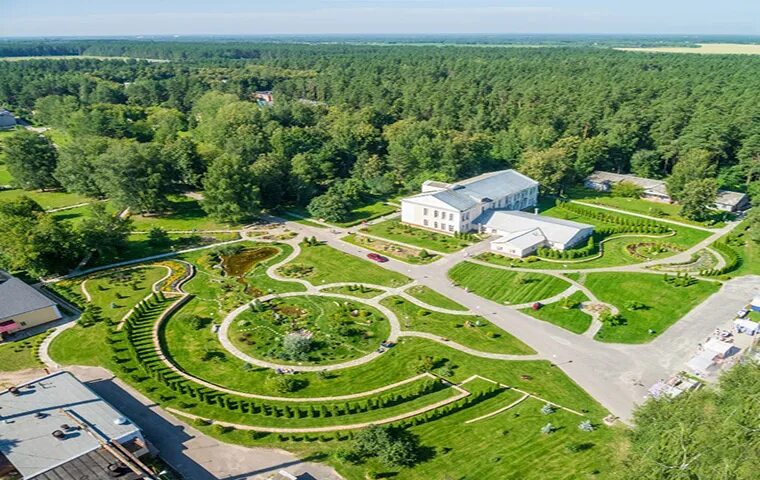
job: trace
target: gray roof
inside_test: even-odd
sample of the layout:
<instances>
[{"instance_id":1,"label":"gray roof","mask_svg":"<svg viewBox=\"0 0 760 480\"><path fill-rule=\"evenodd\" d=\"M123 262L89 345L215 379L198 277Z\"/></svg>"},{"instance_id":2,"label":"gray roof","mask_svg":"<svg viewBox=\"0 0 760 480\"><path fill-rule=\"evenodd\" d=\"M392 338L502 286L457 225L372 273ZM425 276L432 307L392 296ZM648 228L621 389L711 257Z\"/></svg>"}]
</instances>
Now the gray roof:
<instances>
[{"instance_id":1,"label":"gray roof","mask_svg":"<svg viewBox=\"0 0 760 480\"><path fill-rule=\"evenodd\" d=\"M731 191L719 190L714 203L734 207L738 205L744 201L747 197L746 193L735 192Z\"/></svg>"},{"instance_id":2,"label":"gray roof","mask_svg":"<svg viewBox=\"0 0 760 480\"><path fill-rule=\"evenodd\" d=\"M17 278L13 277L0 270L0 320L10 318L25 313L30 312L55 305L55 302L41 293L31 286Z\"/></svg>"},{"instance_id":3,"label":"gray roof","mask_svg":"<svg viewBox=\"0 0 760 480\"><path fill-rule=\"evenodd\" d=\"M550 242L566 243L575 237L582 229L594 229L592 225L519 211L505 210L491 210L483 213L473 222L484 226L489 229L495 229L502 232L519 233L517 232L527 233L539 228L541 232Z\"/></svg>"},{"instance_id":4,"label":"gray roof","mask_svg":"<svg viewBox=\"0 0 760 480\"><path fill-rule=\"evenodd\" d=\"M122 463L120 459L104 448L100 448L68 462L35 477L34 480L78 480L108 478L115 478L108 475L108 469L110 465ZM143 477L133 472L125 464L122 468L122 474L117 477L120 480L136 480Z\"/></svg>"},{"instance_id":5,"label":"gray roof","mask_svg":"<svg viewBox=\"0 0 760 480\"><path fill-rule=\"evenodd\" d=\"M55 430L63 430L62 425L77 427L79 422L91 430L111 440L124 441L139 435L139 429L116 410L79 381L70 372L59 372L20 386L18 396L6 391L0 394L0 451L25 478L34 477L100 448L102 443L86 430L69 429L62 440L51 435ZM123 424L119 419L126 420Z\"/></svg>"},{"instance_id":6,"label":"gray roof","mask_svg":"<svg viewBox=\"0 0 760 480\"><path fill-rule=\"evenodd\" d=\"M443 202L455 209L461 211L466 211L485 201L499 199L538 185L539 183L512 169L486 173L478 176L451 184L429 181L424 184L436 188L443 188L442 190L422 193L407 198L411 200L423 201L427 198L434 198Z\"/></svg>"}]
</instances>

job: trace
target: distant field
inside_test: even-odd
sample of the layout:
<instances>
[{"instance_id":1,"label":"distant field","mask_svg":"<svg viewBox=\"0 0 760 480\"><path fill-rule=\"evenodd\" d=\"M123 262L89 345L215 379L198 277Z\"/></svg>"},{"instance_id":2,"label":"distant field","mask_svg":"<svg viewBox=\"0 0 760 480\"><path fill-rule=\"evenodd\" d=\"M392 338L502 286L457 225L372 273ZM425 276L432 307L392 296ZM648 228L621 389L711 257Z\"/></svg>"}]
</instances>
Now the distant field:
<instances>
[{"instance_id":1,"label":"distant field","mask_svg":"<svg viewBox=\"0 0 760 480\"><path fill-rule=\"evenodd\" d=\"M637 52L674 53L722 54L737 54L760 55L760 44L742 44L720 43L711 43L707 44L700 44L696 47L657 47L615 48L619 50Z\"/></svg>"}]
</instances>

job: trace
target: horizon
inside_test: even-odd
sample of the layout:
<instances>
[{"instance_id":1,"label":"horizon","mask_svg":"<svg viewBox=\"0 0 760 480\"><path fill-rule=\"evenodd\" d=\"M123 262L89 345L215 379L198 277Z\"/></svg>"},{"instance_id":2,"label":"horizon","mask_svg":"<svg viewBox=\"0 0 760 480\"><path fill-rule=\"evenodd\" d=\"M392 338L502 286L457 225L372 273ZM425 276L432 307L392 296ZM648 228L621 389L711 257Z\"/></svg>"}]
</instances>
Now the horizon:
<instances>
[{"instance_id":1,"label":"horizon","mask_svg":"<svg viewBox=\"0 0 760 480\"><path fill-rule=\"evenodd\" d=\"M653 0L612 4L599 0L547 0L543 1L485 0L322 0L318 1L294 0L273 4L240 0L218 0L213 6L201 1L170 0L159 2L136 0L128 4L105 2L94 4L85 0L70 0L63 5L53 0L41 0L26 4L0 0L0 9L7 21L0 26L0 38L143 37L274 36L310 35L333 36L379 35L610 35L698 36L721 35L760 36L760 5L749 5L739 0L728 0L719 5L713 2L676 0L664 4Z\"/></svg>"}]
</instances>

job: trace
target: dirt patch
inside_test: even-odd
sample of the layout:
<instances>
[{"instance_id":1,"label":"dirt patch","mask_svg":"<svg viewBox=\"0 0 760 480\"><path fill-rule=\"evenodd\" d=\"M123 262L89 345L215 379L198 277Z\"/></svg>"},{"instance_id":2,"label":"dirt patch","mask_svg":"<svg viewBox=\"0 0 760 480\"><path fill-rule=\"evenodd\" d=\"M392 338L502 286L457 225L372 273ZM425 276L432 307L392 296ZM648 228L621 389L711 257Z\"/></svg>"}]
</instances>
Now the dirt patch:
<instances>
[{"instance_id":1,"label":"dirt patch","mask_svg":"<svg viewBox=\"0 0 760 480\"><path fill-rule=\"evenodd\" d=\"M234 277L241 277L259 263L275 256L280 251L276 248L272 247L258 247L260 248L247 249L235 254L228 256L222 257L222 266L226 275Z\"/></svg>"}]
</instances>

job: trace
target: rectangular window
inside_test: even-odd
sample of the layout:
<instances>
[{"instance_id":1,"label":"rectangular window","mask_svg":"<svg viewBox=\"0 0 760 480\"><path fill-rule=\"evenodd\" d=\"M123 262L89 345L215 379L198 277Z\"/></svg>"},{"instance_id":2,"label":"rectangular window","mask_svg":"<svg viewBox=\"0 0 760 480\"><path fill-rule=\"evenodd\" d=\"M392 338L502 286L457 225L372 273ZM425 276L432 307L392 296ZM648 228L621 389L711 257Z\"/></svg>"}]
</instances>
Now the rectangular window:
<instances>
[{"instance_id":1,"label":"rectangular window","mask_svg":"<svg viewBox=\"0 0 760 480\"><path fill-rule=\"evenodd\" d=\"M427 208L423 208L423 215L426 216L428 215L428 210Z\"/></svg>"},{"instance_id":2,"label":"rectangular window","mask_svg":"<svg viewBox=\"0 0 760 480\"><path fill-rule=\"evenodd\" d=\"M434 222L434 228L436 228L437 230L438 226L438 222L436 222L438 221Z\"/></svg>"},{"instance_id":3,"label":"rectangular window","mask_svg":"<svg viewBox=\"0 0 760 480\"><path fill-rule=\"evenodd\" d=\"M434 210L434 218L438 218L438 216L439 212L436 210Z\"/></svg>"},{"instance_id":4,"label":"rectangular window","mask_svg":"<svg viewBox=\"0 0 760 480\"><path fill-rule=\"evenodd\" d=\"M449 225L448 229L451 233L452 232L454 231L454 227L453 225Z\"/></svg>"},{"instance_id":5,"label":"rectangular window","mask_svg":"<svg viewBox=\"0 0 760 480\"><path fill-rule=\"evenodd\" d=\"M426 226L428 226L428 222L429 223L427 219L424 219L423 221L423 225Z\"/></svg>"},{"instance_id":6,"label":"rectangular window","mask_svg":"<svg viewBox=\"0 0 760 480\"><path fill-rule=\"evenodd\" d=\"M455 214L451 213L449 215L449 220L452 221L454 220L454 215Z\"/></svg>"},{"instance_id":7,"label":"rectangular window","mask_svg":"<svg viewBox=\"0 0 760 480\"><path fill-rule=\"evenodd\" d=\"M441 229L445 231L447 227L445 223L442 223L441 225Z\"/></svg>"}]
</instances>

